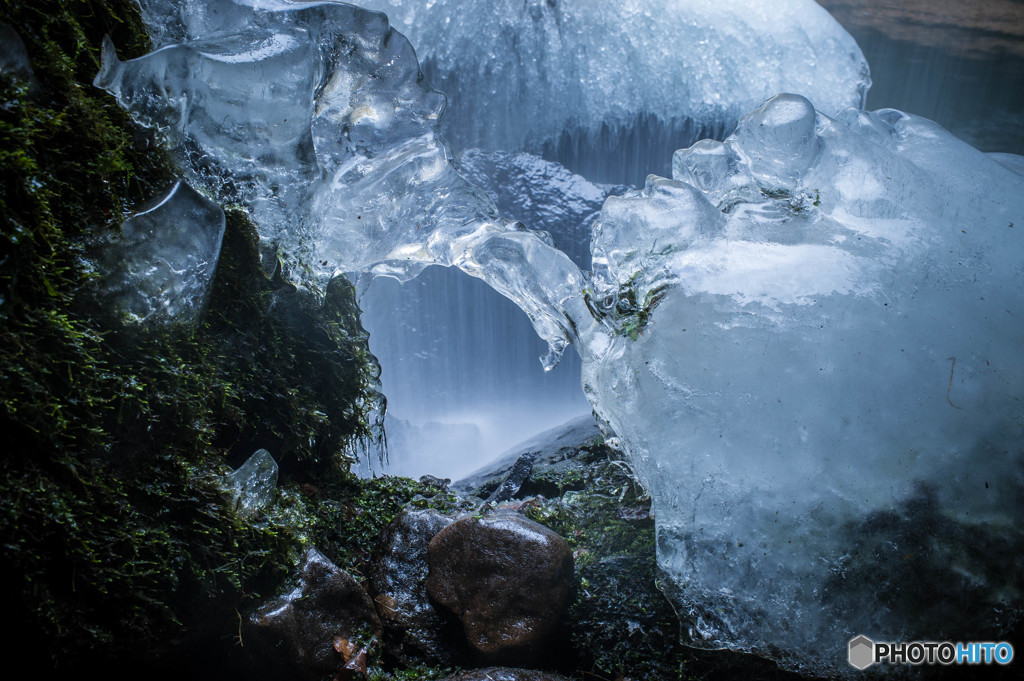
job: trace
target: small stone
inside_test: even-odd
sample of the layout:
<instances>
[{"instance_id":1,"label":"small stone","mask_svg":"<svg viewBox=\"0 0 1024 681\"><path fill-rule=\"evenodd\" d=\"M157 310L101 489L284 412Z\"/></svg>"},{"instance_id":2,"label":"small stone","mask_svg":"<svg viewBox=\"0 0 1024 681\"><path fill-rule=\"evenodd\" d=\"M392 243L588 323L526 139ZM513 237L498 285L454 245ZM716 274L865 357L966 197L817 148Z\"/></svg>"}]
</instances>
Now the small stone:
<instances>
[{"instance_id":1,"label":"small stone","mask_svg":"<svg viewBox=\"0 0 1024 681\"><path fill-rule=\"evenodd\" d=\"M289 593L262 606L249 617L243 638L244 646L256 657L251 661L263 670L279 671L287 676L317 681L328 675L340 676L343 669L349 669L348 678L355 678L355 673L365 669L366 650L362 649L353 654L351 641L361 634L381 635L381 626L368 594L351 575L335 565L314 547L306 553L300 571L297 587Z\"/></svg>"},{"instance_id":2,"label":"small stone","mask_svg":"<svg viewBox=\"0 0 1024 681\"><path fill-rule=\"evenodd\" d=\"M524 482L531 474L536 456L535 452L528 452L520 456L494 492L486 499L487 503L496 504L514 498L519 492Z\"/></svg>"},{"instance_id":3,"label":"small stone","mask_svg":"<svg viewBox=\"0 0 1024 681\"><path fill-rule=\"evenodd\" d=\"M572 553L563 539L551 530L515 513L498 512L486 517L464 516L439 532L429 544L427 555L429 571L426 587L429 597L457 616L461 622L468 643L486 659L497 660L514 659L518 662L534 660L543 652L544 644L562 615L574 576Z\"/></svg>"}]
</instances>

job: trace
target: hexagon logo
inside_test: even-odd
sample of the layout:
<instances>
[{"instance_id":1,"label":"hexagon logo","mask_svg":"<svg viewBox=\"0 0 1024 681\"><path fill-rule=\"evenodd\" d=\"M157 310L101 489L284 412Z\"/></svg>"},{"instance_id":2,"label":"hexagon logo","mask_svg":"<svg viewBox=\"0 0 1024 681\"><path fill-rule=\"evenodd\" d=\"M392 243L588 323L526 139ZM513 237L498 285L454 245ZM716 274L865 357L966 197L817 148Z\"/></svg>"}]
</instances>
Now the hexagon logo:
<instances>
[{"instance_id":1,"label":"hexagon logo","mask_svg":"<svg viewBox=\"0 0 1024 681\"><path fill-rule=\"evenodd\" d=\"M855 638L849 641L849 648L848 659L850 664L858 670L863 670L870 666L874 663L874 642L861 634Z\"/></svg>"}]
</instances>

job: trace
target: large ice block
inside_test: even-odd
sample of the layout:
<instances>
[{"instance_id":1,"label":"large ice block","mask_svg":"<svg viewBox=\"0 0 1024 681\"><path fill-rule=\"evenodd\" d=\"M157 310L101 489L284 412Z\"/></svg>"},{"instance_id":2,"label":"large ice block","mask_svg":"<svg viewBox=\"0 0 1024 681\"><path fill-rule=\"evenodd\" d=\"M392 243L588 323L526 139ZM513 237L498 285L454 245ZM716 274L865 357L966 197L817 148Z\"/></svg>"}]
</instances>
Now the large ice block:
<instances>
[{"instance_id":1,"label":"large ice block","mask_svg":"<svg viewBox=\"0 0 1024 681\"><path fill-rule=\"evenodd\" d=\"M1013 556L1024 550L1024 231L1024 179L1013 166L970 148L930 121L900 112L850 110L833 119L817 112L802 96L780 95L749 114L725 143L702 143L675 154L675 179L650 178L646 189L607 201L594 233L595 288L604 297L612 336L584 343L584 383L595 408L615 432L653 498L660 563L675 583L675 597L697 644L757 651L813 673L846 673L846 644L859 633L881 641L971 639L995 637L1020 605L1024 580Z\"/></svg>"},{"instance_id":2,"label":"large ice block","mask_svg":"<svg viewBox=\"0 0 1024 681\"><path fill-rule=\"evenodd\" d=\"M437 130L445 98L426 84L409 41L390 28L386 16L342 3L275 0L145 0L141 5L161 48L143 57L121 63L108 39L104 48L102 69L95 80L142 120L164 130L195 178L229 201L245 201L265 238L276 243L309 276L324 280L336 272L366 272L408 280L430 264L454 266L485 281L524 309L540 336L552 346L547 361L553 364L566 346L571 323L555 305L579 295L581 274L572 262L517 223L501 218L486 193L465 181L452 166L449 147ZM541 289L526 272L534 271L552 287Z\"/></svg>"}]
</instances>

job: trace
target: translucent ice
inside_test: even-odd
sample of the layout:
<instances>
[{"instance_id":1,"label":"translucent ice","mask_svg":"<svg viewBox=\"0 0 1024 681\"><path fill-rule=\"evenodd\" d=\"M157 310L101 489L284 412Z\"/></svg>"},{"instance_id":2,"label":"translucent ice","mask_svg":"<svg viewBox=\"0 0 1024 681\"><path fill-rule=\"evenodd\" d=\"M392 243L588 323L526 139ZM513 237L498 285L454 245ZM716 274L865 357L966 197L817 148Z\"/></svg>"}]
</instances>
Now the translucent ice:
<instances>
[{"instance_id":1,"label":"translucent ice","mask_svg":"<svg viewBox=\"0 0 1024 681\"><path fill-rule=\"evenodd\" d=\"M177 181L170 190L124 222L119 235L114 235L104 247L101 256L105 272L102 288L116 306L132 319L166 322L171 321L189 321L202 309L214 274L225 228L225 216L220 207L206 199L183 181Z\"/></svg>"},{"instance_id":2,"label":"translucent ice","mask_svg":"<svg viewBox=\"0 0 1024 681\"><path fill-rule=\"evenodd\" d=\"M275 493L278 479L278 465L269 452L265 449L259 449L240 467L225 476L224 485L231 495L237 513L244 516L251 516L264 507L272 500Z\"/></svg>"},{"instance_id":3,"label":"translucent ice","mask_svg":"<svg viewBox=\"0 0 1024 681\"><path fill-rule=\"evenodd\" d=\"M535 430L555 425L591 409L579 387L579 357L569 352L555 372L540 372L536 357L545 351L531 325L515 306L482 282L453 269L431 267L416 279L402 284L382 277L374 280L360 299L363 323L370 333L370 349L381 360L383 389L388 398L389 471L416 476L431 471L453 477L472 470ZM548 234L555 245L581 268L589 267L590 224L597 215L610 188L597 186L559 165L526 153L470 150L458 155L459 172L493 198L501 213ZM451 437L437 437L437 423L474 425L475 439L465 438L453 449Z\"/></svg>"},{"instance_id":4,"label":"translucent ice","mask_svg":"<svg viewBox=\"0 0 1024 681\"><path fill-rule=\"evenodd\" d=\"M852 37L824 10L811 0L777 0L755 3L736 0L500 0L483 4L460 0L364 0L364 5L385 12L413 43L433 84L449 96L451 103L444 132L457 146L478 146L492 149L533 150L564 132L580 128L594 132L632 126L639 116L650 115L661 121L733 122L766 98L781 91L807 95L829 114L860 104L869 84L867 65Z\"/></svg>"},{"instance_id":5,"label":"translucent ice","mask_svg":"<svg viewBox=\"0 0 1024 681\"><path fill-rule=\"evenodd\" d=\"M495 202L502 215L514 217L534 230L547 233L555 246L565 253L582 268L589 269L591 224L598 214L605 199L612 191L625 191L629 187L615 187L594 184L582 176L571 172L561 165L524 152L508 152L471 149L460 154L457 158L459 170L467 180L484 189Z\"/></svg>"},{"instance_id":6,"label":"translucent ice","mask_svg":"<svg viewBox=\"0 0 1024 681\"><path fill-rule=\"evenodd\" d=\"M823 116L801 97L781 94L749 114L725 143L703 142L675 153L675 179L651 178L644 190L608 200L594 233L594 282L615 333L584 344L584 385L599 414L610 424L654 499L660 563L675 580L677 597L698 643L760 651L795 667L846 672L845 643L859 633L875 640L937 640L996 635L1024 594L1024 583L1012 557L1024 549L1024 476L1021 465L1024 430L1024 177L926 120L892 110Z\"/></svg>"},{"instance_id":7,"label":"translucent ice","mask_svg":"<svg viewBox=\"0 0 1024 681\"><path fill-rule=\"evenodd\" d=\"M137 60L119 61L108 39L104 49L102 70L95 80L142 120L163 129L190 165L194 177L230 199L246 201L264 236L306 264L318 263L322 279L339 270L411 278L429 264L453 265L483 280L524 308L540 336L550 343L549 365L565 348L568 322L558 308L566 298L579 298L583 277L570 260L516 223L501 219L487 195L464 180L452 167L447 143L436 133L445 98L425 83L409 41L389 27L386 16L341 3L276 0L213 0L209 2L146 0L142 4L145 18L170 22L155 32L161 48Z\"/></svg>"}]
</instances>

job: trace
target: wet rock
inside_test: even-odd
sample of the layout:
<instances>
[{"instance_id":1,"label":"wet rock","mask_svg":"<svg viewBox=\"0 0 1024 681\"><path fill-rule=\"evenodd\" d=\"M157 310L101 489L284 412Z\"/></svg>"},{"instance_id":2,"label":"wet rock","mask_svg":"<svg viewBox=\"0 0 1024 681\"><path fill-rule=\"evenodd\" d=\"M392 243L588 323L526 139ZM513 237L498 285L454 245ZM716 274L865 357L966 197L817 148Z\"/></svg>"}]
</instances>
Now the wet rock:
<instances>
[{"instance_id":1,"label":"wet rock","mask_svg":"<svg viewBox=\"0 0 1024 681\"><path fill-rule=\"evenodd\" d=\"M442 617L428 599L424 583L428 575L427 548L432 538L451 523L452 519L430 509L424 510L407 510L394 521L383 541L383 557L371 570L370 585L385 631L385 645L396 658L406 664L411 664L418 660L424 660L432 664L450 664L453 660L452 651L458 640L447 619Z\"/></svg>"},{"instance_id":2,"label":"wet rock","mask_svg":"<svg viewBox=\"0 0 1024 681\"><path fill-rule=\"evenodd\" d=\"M443 679L442 681L568 681L567 677L551 672L503 667L492 667L473 670Z\"/></svg>"},{"instance_id":3,"label":"wet rock","mask_svg":"<svg viewBox=\"0 0 1024 681\"><path fill-rule=\"evenodd\" d=\"M522 497L539 494L552 497L559 496L566 489L582 489L582 481L590 466L587 462L595 441L600 438L600 430L592 415L587 415L546 431L519 445L478 471L463 479L453 483L451 487L459 493L468 496L478 496L490 500L489 496L496 493L510 479L514 480L513 472L518 467L525 469L520 463L528 454L531 464L519 484L519 488L506 498ZM602 450L597 458L606 458Z\"/></svg>"},{"instance_id":4,"label":"wet rock","mask_svg":"<svg viewBox=\"0 0 1024 681\"><path fill-rule=\"evenodd\" d=\"M429 571L426 587L429 597L459 618L468 643L485 659L497 661L514 659L518 662L528 662L538 658L564 609L573 577L573 557L566 542L551 530L515 513L499 512L486 517L464 516L439 532L429 544L427 555Z\"/></svg>"},{"instance_id":5,"label":"wet rock","mask_svg":"<svg viewBox=\"0 0 1024 681\"><path fill-rule=\"evenodd\" d=\"M317 681L327 675L333 676L352 665L358 671L362 652L362 665L365 670L365 651L357 650L352 641L381 633L381 625L368 594L351 575L339 568L314 548L306 553L300 571L298 585L289 593L264 605L250 616L243 637L243 643L253 656L250 662L259 667L263 676L279 674L281 678L296 678Z\"/></svg>"},{"instance_id":6,"label":"wet rock","mask_svg":"<svg viewBox=\"0 0 1024 681\"><path fill-rule=\"evenodd\" d=\"M528 452L521 455L515 462L502 481L486 500L487 503L497 503L511 499L517 495L532 471L536 453Z\"/></svg>"}]
</instances>

